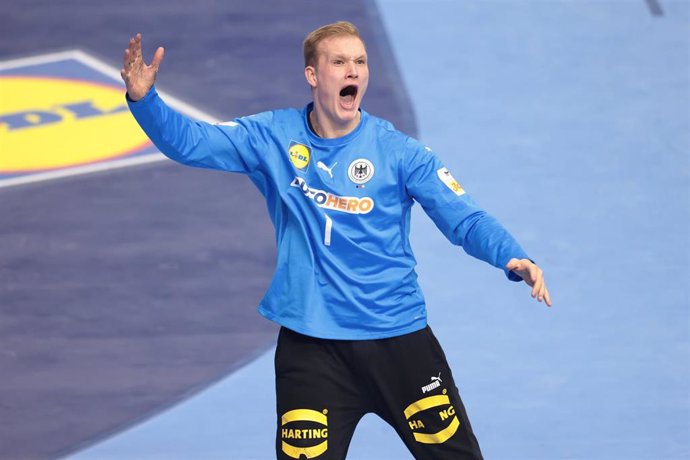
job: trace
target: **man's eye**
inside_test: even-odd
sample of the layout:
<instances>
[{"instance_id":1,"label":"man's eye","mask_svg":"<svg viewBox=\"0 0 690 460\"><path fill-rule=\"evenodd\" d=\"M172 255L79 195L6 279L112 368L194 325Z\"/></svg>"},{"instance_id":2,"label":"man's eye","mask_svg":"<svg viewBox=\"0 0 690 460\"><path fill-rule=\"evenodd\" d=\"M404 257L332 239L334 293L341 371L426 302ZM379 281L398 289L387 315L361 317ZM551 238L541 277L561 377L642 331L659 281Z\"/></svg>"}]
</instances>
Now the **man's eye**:
<instances>
[{"instance_id":1,"label":"man's eye","mask_svg":"<svg viewBox=\"0 0 690 460\"><path fill-rule=\"evenodd\" d=\"M357 60L357 64L362 65L366 64L366 61L364 60Z\"/></svg>"},{"instance_id":2,"label":"man's eye","mask_svg":"<svg viewBox=\"0 0 690 460\"><path fill-rule=\"evenodd\" d=\"M343 64L343 61L341 60L336 60L335 59L334 64L339 65Z\"/></svg>"}]
</instances>

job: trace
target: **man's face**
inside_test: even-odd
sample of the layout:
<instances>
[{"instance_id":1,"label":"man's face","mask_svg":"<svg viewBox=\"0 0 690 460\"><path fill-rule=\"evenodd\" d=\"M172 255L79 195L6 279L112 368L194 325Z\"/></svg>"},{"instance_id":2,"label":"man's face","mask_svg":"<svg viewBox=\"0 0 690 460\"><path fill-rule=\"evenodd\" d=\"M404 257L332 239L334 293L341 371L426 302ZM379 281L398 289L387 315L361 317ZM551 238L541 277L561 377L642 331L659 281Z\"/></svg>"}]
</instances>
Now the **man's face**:
<instances>
[{"instance_id":1,"label":"man's face","mask_svg":"<svg viewBox=\"0 0 690 460\"><path fill-rule=\"evenodd\" d=\"M366 50L363 43L359 38L352 36L335 36L324 40L318 44L318 61L315 67L307 67L306 72L308 83L312 86L315 108L321 115L328 118L330 122L340 125L345 125L357 119L358 111L363 97L367 89L369 75Z\"/></svg>"}]
</instances>

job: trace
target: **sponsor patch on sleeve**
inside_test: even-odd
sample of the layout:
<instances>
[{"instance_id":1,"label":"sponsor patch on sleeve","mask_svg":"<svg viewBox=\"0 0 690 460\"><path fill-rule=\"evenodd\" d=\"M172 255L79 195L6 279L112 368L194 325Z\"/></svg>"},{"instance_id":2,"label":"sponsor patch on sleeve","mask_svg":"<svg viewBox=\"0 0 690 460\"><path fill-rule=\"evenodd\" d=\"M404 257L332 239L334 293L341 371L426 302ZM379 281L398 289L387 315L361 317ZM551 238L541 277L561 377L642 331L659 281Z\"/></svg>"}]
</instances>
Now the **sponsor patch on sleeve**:
<instances>
[{"instance_id":1,"label":"sponsor patch on sleeve","mask_svg":"<svg viewBox=\"0 0 690 460\"><path fill-rule=\"evenodd\" d=\"M444 167L437 170L437 174L440 180L450 189L458 196L465 194L465 192L461 185L455 180L451 174L451 173Z\"/></svg>"}]
</instances>

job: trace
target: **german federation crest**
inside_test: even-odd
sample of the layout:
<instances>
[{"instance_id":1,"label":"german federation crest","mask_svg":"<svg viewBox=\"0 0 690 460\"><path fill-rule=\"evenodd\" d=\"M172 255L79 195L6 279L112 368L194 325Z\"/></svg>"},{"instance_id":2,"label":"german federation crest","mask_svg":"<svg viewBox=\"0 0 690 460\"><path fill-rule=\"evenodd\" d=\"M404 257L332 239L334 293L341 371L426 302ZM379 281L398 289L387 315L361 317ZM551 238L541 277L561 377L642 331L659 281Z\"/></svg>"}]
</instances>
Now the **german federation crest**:
<instances>
[{"instance_id":1,"label":"german federation crest","mask_svg":"<svg viewBox=\"0 0 690 460\"><path fill-rule=\"evenodd\" d=\"M350 180L356 184L359 185L363 184L367 182L373 177L374 173L374 167L370 160L365 159L361 158L355 160L351 162L348 168L348 175Z\"/></svg>"}]
</instances>

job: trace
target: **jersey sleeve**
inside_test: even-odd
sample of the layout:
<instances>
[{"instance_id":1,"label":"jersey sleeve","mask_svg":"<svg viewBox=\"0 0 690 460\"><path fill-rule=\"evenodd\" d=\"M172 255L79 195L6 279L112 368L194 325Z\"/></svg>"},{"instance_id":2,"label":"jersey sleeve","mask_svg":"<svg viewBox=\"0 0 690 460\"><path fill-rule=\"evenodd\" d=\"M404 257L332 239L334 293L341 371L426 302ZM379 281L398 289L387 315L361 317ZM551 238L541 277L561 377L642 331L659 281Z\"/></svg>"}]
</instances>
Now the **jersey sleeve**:
<instances>
[{"instance_id":1,"label":"jersey sleeve","mask_svg":"<svg viewBox=\"0 0 690 460\"><path fill-rule=\"evenodd\" d=\"M158 149L169 158L186 165L249 174L257 170L260 165L260 152L265 151L258 118L266 118L270 124L270 112L221 124L214 124L194 120L174 110L164 103L153 86L145 97L135 102L126 97L129 109L140 126Z\"/></svg>"},{"instance_id":2,"label":"jersey sleeve","mask_svg":"<svg viewBox=\"0 0 690 460\"><path fill-rule=\"evenodd\" d=\"M480 207L465 191L432 151L412 138L407 140L406 153L403 162L403 175L408 194L419 203L449 241L462 247L466 253L503 270L510 280L521 281L520 277L504 268L511 258L529 258L517 242L499 222Z\"/></svg>"}]
</instances>

